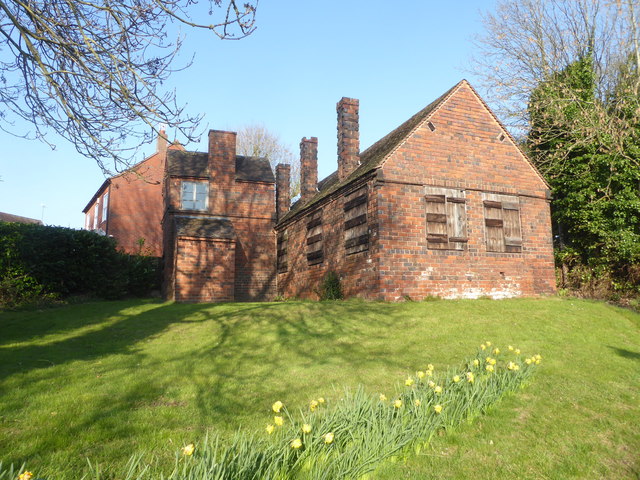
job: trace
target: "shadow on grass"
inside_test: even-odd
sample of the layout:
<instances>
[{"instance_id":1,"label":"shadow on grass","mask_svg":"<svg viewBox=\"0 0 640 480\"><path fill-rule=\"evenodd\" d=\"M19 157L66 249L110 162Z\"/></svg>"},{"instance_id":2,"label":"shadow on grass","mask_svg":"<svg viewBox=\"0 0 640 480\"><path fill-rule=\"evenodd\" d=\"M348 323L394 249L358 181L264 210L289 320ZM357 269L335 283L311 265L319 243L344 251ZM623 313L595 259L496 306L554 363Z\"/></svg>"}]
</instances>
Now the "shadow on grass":
<instances>
[{"instance_id":1,"label":"shadow on grass","mask_svg":"<svg viewBox=\"0 0 640 480\"><path fill-rule=\"evenodd\" d=\"M611 346L607 346L612 350L618 355L624 358L626 358L640 361L640 353L616 347Z\"/></svg>"}]
</instances>

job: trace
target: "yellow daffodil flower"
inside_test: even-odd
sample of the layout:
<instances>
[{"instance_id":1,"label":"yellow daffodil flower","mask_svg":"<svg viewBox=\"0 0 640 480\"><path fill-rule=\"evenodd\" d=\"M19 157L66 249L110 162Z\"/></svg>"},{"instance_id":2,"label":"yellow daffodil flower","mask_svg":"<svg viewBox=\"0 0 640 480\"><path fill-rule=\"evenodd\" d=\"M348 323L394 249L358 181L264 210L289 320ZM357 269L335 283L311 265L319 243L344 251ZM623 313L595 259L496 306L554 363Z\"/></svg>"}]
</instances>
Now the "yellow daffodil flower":
<instances>
[{"instance_id":1,"label":"yellow daffodil flower","mask_svg":"<svg viewBox=\"0 0 640 480\"><path fill-rule=\"evenodd\" d=\"M302 446L302 440L299 438L295 438L291 443L291 448L296 449L300 449Z\"/></svg>"},{"instance_id":2,"label":"yellow daffodil flower","mask_svg":"<svg viewBox=\"0 0 640 480\"><path fill-rule=\"evenodd\" d=\"M510 345L509 344L508 349L509 351L513 351L514 349L514 347Z\"/></svg>"},{"instance_id":3,"label":"yellow daffodil flower","mask_svg":"<svg viewBox=\"0 0 640 480\"><path fill-rule=\"evenodd\" d=\"M496 355L500 354L500 350L499 348L495 348L493 351L494 354Z\"/></svg>"},{"instance_id":4,"label":"yellow daffodil flower","mask_svg":"<svg viewBox=\"0 0 640 480\"><path fill-rule=\"evenodd\" d=\"M19 475L18 479L21 480L31 480L33 476L32 472L28 471L26 471Z\"/></svg>"},{"instance_id":5,"label":"yellow daffodil flower","mask_svg":"<svg viewBox=\"0 0 640 480\"><path fill-rule=\"evenodd\" d=\"M496 359L492 358L489 363L491 364L489 365L496 365Z\"/></svg>"},{"instance_id":6,"label":"yellow daffodil flower","mask_svg":"<svg viewBox=\"0 0 640 480\"><path fill-rule=\"evenodd\" d=\"M381 393L379 397L380 401L382 402L386 402L387 400L387 399L386 395L385 395Z\"/></svg>"},{"instance_id":7,"label":"yellow daffodil flower","mask_svg":"<svg viewBox=\"0 0 640 480\"><path fill-rule=\"evenodd\" d=\"M301 429L303 433L307 434L311 432L312 430L312 428L310 424L303 424Z\"/></svg>"},{"instance_id":8,"label":"yellow daffodil flower","mask_svg":"<svg viewBox=\"0 0 640 480\"><path fill-rule=\"evenodd\" d=\"M443 408L440 404L434 406L434 411L439 414L441 413Z\"/></svg>"},{"instance_id":9,"label":"yellow daffodil flower","mask_svg":"<svg viewBox=\"0 0 640 480\"><path fill-rule=\"evenodd\" d=\"M280 426L282 426L284 422L284 420L282 416L274 416L274 421L275 425Z\"/></svg>"},{"instance_id":10,"label":"yellow daffodil flower","mask_svg":"<svg viewBox=\"0 0 640 480\"><path fill-rule=\"evenodd\" d=\"M488 355L485 359L486 363L490 363L491 361L491 357L489 356Z\"/></svg>"},{"instance_id":11,"label":"yellow daffodil flower","mask_svg":"<svg viewBox=\"0 0 640 480\"><path fill-rule=\"evenodd\" d=\"M433 381L430 381L429 380L428 385L430 388L434 388L436 385Z\"/></svg>"},{"instance_id":12,"label":"yellow daffodil flower","mask_svg":"<svg viewBox=\"0 0 640 480\"><path fill-rule=\"evenodd\" d=\"M277 413L281 413L280 412L284 406L284 404L280 401L276 401L272 406L272 408L273 412Z\"/></svg>"},{"instance_id":13,"label":"yellow daffodil flower","mask_svg":"<svg viewBox=\"0 0 640 480\"><path fill-rule=\"evenodd\" d=\"M460 377L457 375L456 374L453 378L453 382L456 383L458 383L460 381Z\"/></svg>"},{"instance_id":14,"label":"yellow daffodil flower","mask_svg":"<svg viewBox=\"0 0 640 480\"><path fill-rule=\"evenodd\" d=\"M324 404L325 402L325 401L324 397L319 397L318 399L318 403L320 404Z\"/></svg>"},{"instance_id":15,"label":"yellow daffodil flower","mask_svg":"<svg viewBox=\"0 0 640 480\"><path fill-rule=\"evenodd\" d=\"M414 405L417 407L419 407L421 404L421 400L419 399L415 399L414 401Z\"/></svg>"},{"instance_id":16,"label":"yellow daffodil flower","mask_svg":"<svg viewBox=\"0 0 640 480\"><path fill-rule=\"evenodd\" d=\"M517 363L514 367L514 370L517 371L521 368L520 367Z\"/></svg>"},{"instance_id":17,"label":"yellow daffodil flower","mask_svg":"<svg viewBox=\"0 0 640 480\"><path fill-rule=\"evenodd\" d=\"M396 399L393 404L394 407L398 409L402 407L402 400L400 399Z\"/></svg>"},{"instance_id":18,"label":"yellow daffodil flower","mask_svg":"<svg viewBox=\"0 0 640 480\"><path fill-rule=\"evenodd\" d=\"M318 407L319 403L318 401L314 400L313 399L310 403L310 410L313 412Z\"/></svg>"},{"instance_id":19,"label":"yellow daffodil flower","mask_svg":"<svg viewBox=\"0 0 640 480\"><path fill-rule=\"evenodd\" d=\"M486 345L485 344L481 344L480 346L481 350L485 351L484 350L486 349Z\"/></svg>"},{"instance_id":20,"label":"yellow daffodil flower","mask_svg":"<svg viewBox=\"0 0 640 480\"><path fill-rule=\"evenodd\" d=\"M491 346L493 344L489 341L485 342L487 346Z\"/></svg>"},{"instance_id":21,"label":"yellow daffodil flower","mask_svg":"<svg viewBox=\"0 0 640 480\"><path fill-rule=\"evenodd\" d=\"M427 370L432 371L434 370L434 365L432 364L428 364L427 369Z\"/></svg>"},{"instance_id":22,"label":"yellow daffodil flower","mask_svg":"<svg viewBox=\"0 0 640 480\"><path fill-rule=\"evenodd\" d=\"M440 387L439 385L434 388L434 393L439 394L441 394L443 390L441 386Z\"/></svg>"},{"instance_id":23,"label":"yellow daffodil flower","mask_svg":"<svg viewBox=\"0 0 640 480\"><path fill-rule=\"evenodd\" d=\"M493 365L488 365L485 367L486 371L491 372L495 371L494 370L494 369Z\"/></svg>"},{"instance_id":24,"label":"yellow daffodil flower","mask_svg":"<svg viewBox=\"0 0 640 480\"><path fill-rule=\"evenodd\" d=\"M326 444L331 444L334 440L334 435L331 431L323 436L324 442Z\"/></svg>"},{"instance_id":25,"label":"yellow daffodil flower","mask_svg":"<svg viewBox=\"0 0 640 480\"><path fill-rule=\"evenodd\" d=\"M410 377L408 377L405 381L405 385L408 386L408 387L413 385L414 384L414 380Z\"/></svg>"},{"instance_id":26,"label":"yellow daffodil flower","mask_svg":"<svg viewBox=\"0 0 640 480\"><path fill-rule=\"evenodd\" d=\"M507 366L508 370L514 370L515 366L515 363L514 363L510 361L511 362L508 362Z\"/></svg>"},{"instance_id":27,"label":"yellow daffodil flower","mask_svg":"<svg viewBox=\"0 0 640 480\"><path fill-rule=\"evenodd\" d=\"M473 361L473 365L477 367L478 365L479 367L479 361L478 359L474 359Z\"/></svg>"},{"instance_id":28,"label":"yellow daffodil flower","mask_svg":"<svg viewBox=\"0 0 640 480\"><path fill-rule=\"evenodd\" d=\"M182 448L182 451L183 455L190 456L194 453L195 447L193 443L192 444L186 445L186 446Z\"/></svg>"},{"instance_id":29,"label":"yellow daffodil flower","mask_svg":"<svg viewBox=\"0 0 640 480\"><path fill-rule=\"evenodd\" d=\"M473 383L475 378L474 379L474 374L472 372L468 372L466 375L467 380L469 383Z\"/></svg>"},{"instance_id":30,"label":"yellow daffodil flower","mask_svg":"<svg viewBox=\"0 0 640 480\"><path fill-rule=\"evenodd\" d=\"M428 370L425 372L426 376L433 376L433 372L432 370Z\"/></svg>"},{"instance_id":31,"label":"yellow daffodil flower","mask_svg":"<svg viewBox=\"0 0 640 480\"><path fill-rule=\"evenodd\" d=\"M420 379L424 378L425 376L425 372L423 371L418 371L417 373L417 377Z\"/></svg>"},{"instance_id":32,"label":"yellow daffodil flower","mask_svg":"<svg viewBox=\"0 0 640 480\"><path fill-rule=\"evenodd\" d=\"M518 355L522 352L521 351L520 349L515 349L515 354Z\"/></svg>"},{"instance_id":33,"label":"yellow daffodil flower","mask_svg":"<svg viewBox=\"0 0 640 480\"><path fill-rule=\"evenodd\" d=\"M265 429L268 434L270 435L274 432L275 428L276 427L272 424L268 424Z\"/></svg>"}]
</instances>

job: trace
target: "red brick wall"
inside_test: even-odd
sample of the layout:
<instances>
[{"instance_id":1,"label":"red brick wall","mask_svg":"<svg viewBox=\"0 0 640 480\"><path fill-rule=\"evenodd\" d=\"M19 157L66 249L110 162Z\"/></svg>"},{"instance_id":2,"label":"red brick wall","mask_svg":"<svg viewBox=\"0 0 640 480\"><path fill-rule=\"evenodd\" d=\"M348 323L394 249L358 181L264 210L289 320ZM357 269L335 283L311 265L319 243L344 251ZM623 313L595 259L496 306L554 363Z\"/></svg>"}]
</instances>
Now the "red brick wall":
<instances>
[{"instance_id":1,"label":"red brick wall","mask_svg":"<svg viewBox=\"0 0 640 480\"><path fill-rule=\"evenodd\" d=\"M555 287L549 205L545 184L508 137L500 140L501 128L468 86L463 85L431 118L435 132L425 124L394 152L383 166L384 182L379 189L381 294L386 299L393 300L408 295L416 300L431 294L446 297L475 297L487 295L497 298L510 296L547 294L554 293ZM427 249L426 238L425 185L465 189L467 200L468 245L464 251ZM514 194L519 195L523 245L521 253L499 253L487 252L485 241L484 211L481 196L483 192Z\"/></svg>"},{"instance_id":2,"label":"red brick wall","mask_svg":"<svg viewBox=\"0 0 640 480\"><path fill-rule=\"evenodd\" d=\"M370 238L368 250L350 255L345 255L343 225L344 221L343 196L339 195L329 198L318 206L323 210L322 219L323 223L324 261L316 265L309 265L307 261L307 231L308 213L298 219L294 222L278 226L278 234L287 231L287 251L288 271L278 274L278 294L286 297L317 298L321 283L327 272L334 271L339 275L345 297L357 297L373 299L378 297L378 282L377 259L378 251L377 234L377 198L373 189L373 178L366 182L369 197L367 210Z\"/></svg>"},{"instance_id":3,"label":"red brick wall","mask_svg":"<svg viewBox=\"0 0 640 480\"><path fill-rule=\"evenodd\" d=\"M185 302L209 302L234 301L235 249L235 243L231 240L223 240L206 238L180 237L176 240L175 253L175 286L175 300Z\"/></svg>"}]
</instances>

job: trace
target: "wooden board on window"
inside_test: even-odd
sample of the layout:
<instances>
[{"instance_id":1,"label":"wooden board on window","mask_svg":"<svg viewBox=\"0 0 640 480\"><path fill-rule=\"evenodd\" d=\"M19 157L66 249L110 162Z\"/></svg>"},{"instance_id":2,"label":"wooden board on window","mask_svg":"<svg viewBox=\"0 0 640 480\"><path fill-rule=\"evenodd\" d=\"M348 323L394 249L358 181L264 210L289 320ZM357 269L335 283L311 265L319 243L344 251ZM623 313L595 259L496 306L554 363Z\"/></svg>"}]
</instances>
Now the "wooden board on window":
<instances>
[{"instance_id":1,"label":"wooden board on window","mask_svg":"<svg viewBox=\"0 0 640 480\"><path fill-rule=\"evenodd\" d=\"M367 214L368 204L367 200L368 196L367 187L365 186L345 195L344 200L344 240L345 254L349 255L368 250L369 246L369 228L367 218Z\"/></svg>"},{"instance_id":2,"label":"wooden board on window","mask_svg":"<svg viewBox=\"0 0 640 480\"><path fill-rule=\"evenodd\" d=\"M442 250L465 250L467 243L466 200L464 190L426 186L425 191L426 235L428 248Z\"/></svg>"},{"instance_id":3,"label":"wooden board on window","mask_svg":"<svg viewBox=\"0 0 640 480\"><path fill-rule=\"evenodd\" d=\"M323 262L324 258L323 232L322 217L322 210L317 210L308 216L307 223L307 234L306 238L307 250L307 257L308 265L315 265Z\"/></svg>"},{"instance_id":4,"label":"wooden board on window","mask_svg":"<svg viewBox=\"0 0 640 480\"><path fill-rule=\"evenodd\" d=\"M486 247L488 252L498 252L517 253L522 251L522 238L519 211L519 201L518 196L486 193L482 193L483 200Z\"/></svg>"}]
</instances>

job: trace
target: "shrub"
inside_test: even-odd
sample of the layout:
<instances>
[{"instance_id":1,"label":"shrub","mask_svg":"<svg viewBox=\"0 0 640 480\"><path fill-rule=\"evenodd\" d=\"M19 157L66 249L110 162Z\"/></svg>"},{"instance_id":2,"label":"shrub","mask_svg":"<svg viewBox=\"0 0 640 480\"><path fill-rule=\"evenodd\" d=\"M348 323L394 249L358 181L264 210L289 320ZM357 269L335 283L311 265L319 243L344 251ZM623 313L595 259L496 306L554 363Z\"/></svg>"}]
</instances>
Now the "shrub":
<instances>
[{"instance_id":1,"label":"shrub","mask_svg":"<svg viewBox=\"0 0 640 480\"><path fill-rule=\"evenodd\" d=\"M335 272L329 271L324 277L321 285L320 298L322 300L339 300L343 299L343 296L340 278Z\"/></svg>"}]
</instances>

